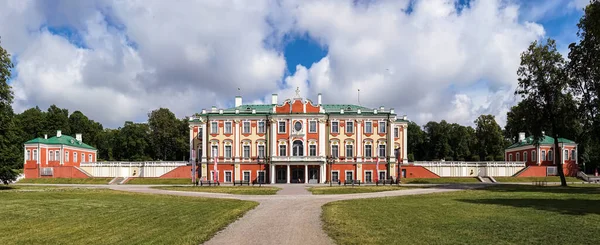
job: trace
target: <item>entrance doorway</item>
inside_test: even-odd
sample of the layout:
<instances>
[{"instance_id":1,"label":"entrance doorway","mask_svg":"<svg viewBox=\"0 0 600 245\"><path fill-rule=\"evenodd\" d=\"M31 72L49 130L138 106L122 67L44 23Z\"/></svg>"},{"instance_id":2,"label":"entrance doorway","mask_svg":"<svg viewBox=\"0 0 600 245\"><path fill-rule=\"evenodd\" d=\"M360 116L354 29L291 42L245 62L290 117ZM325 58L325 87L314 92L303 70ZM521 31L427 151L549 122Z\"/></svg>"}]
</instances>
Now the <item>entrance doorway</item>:
<instances>
[{"instance_id":1,"label":"entrance doorway","mask_svg":"<svg viewBox=\"0 0 600 245\"><path fill-rule=\"evenodd\" d=\"M292 175L291 173L291 178L290 182L293 183L304 183L305 178L304 175L304 166L301 167L293 166L291 168Z\"/></svg>"},{"instance_id":2,"label":"entrance doorway","mask_svg":"<svg viewBox=\"0 0 600 245\"><path fill-rule=\"evenodd\" d=\"M308 172L309 182L310 183L312 184L319 183L319 168L316 168L312 167L314 168L309 168Z\"/></svg>"},{"instance_id":3,"label":"entrance doorway","mask_svg":"<svg viewBox=\"0 0 600 245\"><path fill-rule=\"evenodd\" d=\"M287 183L287 169L284 167L280 167L276 169L276 183Z\"/></svg>"}]
</instances>

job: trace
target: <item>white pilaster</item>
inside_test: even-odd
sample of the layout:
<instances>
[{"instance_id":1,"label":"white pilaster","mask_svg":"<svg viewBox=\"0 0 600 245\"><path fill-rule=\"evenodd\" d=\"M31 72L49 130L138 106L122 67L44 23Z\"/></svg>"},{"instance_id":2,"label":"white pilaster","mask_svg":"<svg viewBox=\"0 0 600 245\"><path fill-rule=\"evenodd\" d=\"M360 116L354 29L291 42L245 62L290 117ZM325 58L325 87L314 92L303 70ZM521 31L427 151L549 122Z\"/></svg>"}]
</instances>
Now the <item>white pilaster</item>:
<instances>
[{"instance_id":1,"label":"white pilaster","mask_svg":"<svg viewBox=\"0 0 600 245\"><path fill-rule=\"evenodd\" d=\"M288 163L287 168L286 178L288 185L290 182L290 174L291 176L290 171L290 166Z\"/></svg>"},{"instance_id":2,"label":"white pilaster","mask_svg":"<svg viewBox=\"0 0 600 245\"><path fill-rule=\"evenodd\" d=\"M189 145L190 143L189 150L190 148L189 156L190 162L193 161L193 153L194 149L193 144L194 135L193 133L195 126L190 126L189 129Z\"/></svg>"},{"instance_id":3,"label":"white pilaster","mask_svg":"<svg viewBox=\"0 0 600 245\"><path fill-rule=\"evenodd\" d=\"M27 154L27 149L24 145L24 156L25 156L23 160L23 164L25 167L27 157L29 157Z\"/></svg>"},{"instance_id":4,"label":"white pilaster","mask_svg":"<svg viewBox=\"0 0 600 245\"><path fill-rule=\"evenodd\" d=\"M326 163L322 163L320 169L320 177L321 175L320 181L321 183L325 183L326 179L327 170L326 167Z\"/></svg>"},{"instance_id":5,"label":"white pilaster","mask_svg":"<svg viewBox=\"0 0 600 245\"><path fill-rule=\"evenodd\" d=\"M357 162L362 162L362 158L363 146L364 143L362 141L362 120L356 120L356 122L355 122L357 126L356 129L356 149Z\"/></svg>"},{"instance_id":6,"label":"white pilaster","mask_svg":"<svg viewBox=\"0 0 600 245\"><path fill-rule=\"evenodd\" d=\"M240 130L240 121L238 120L234 120L233 124L235 125L234 136L234 145L235 149L234 154L234 162L239 162L241 161L240 156L240 150L242 147L240 137L241 137Z\"/></svg>"},{"instance_id":7,"label":"white pilaster","mask_svg":"<svg viewBox=\"0 0 600 245\"><path fill-rule=\"evenodd\" d=\"M305 171L304 176L305 180L305 184L308 184L308 166L309 165L305 164Z\"/></svg>"},{"instance_id":8,"label":"white pilaster","mask_svg":"<svg viewBox=\"0 0 600 245\"><path fill-rule=\"evenodd\" d=\"M403 132L402 134L403 138L403 142L401 148L402 146L403 156L403 161L405 164L408 160L407 159L407 125L403 125Z\"/></svg>"},{"instance_id":9,"label":"white pilaster","mask_svg":"<svg viewBox=\"0 0 600 245\"><path fill-rule=\"evenodd\" d=\"M325 122L323 122L320 120L318 121L319 131L319 137L318 141L319 147L319 154L317 155L324 157L328 155L330 153L325 152L325 147L328 142L326 142L326 137Z\"/></svg>"},{"instance_id":10,"label":"white pilaster","mask_svg":"<svg viewBox=\"0 0 600 245\"><path fill-rule=\"evenodd\" d=\"M65 154L64 153L64 145L61 145L60 152L60 164L63 165L64 163Z\"/></svg>"},{"instance_id":11,"label":"white pilaster","mask_svg":"<svg viewBox=\"0 0 600 245\"><path fill-rule=\"evenodd\" d=\"M202 137L202 153L203 155L201 159L199 160L202 162L207 162L206 158L209 147L207 144L207 140L206 133L208 132L205 124L204 124L201 126L203 134Z\"/></svg>"},{"instance_id":12,"label":"white pilaster","mask_svg":"<svg viewBox=\"0 0 600 245\"><path fill-rule=\"evenodd\" d=\"M303 156L308 156L308 148L309 148L307 139L308 127L308 121L306 118L301 120L303 123L303 133L304 131L303 140Z\"/></svg>"},{"instance_id":13,"label":"white pilaster","mask_svg":"<svg viewBox=\"0 0 600 245\"><path fill-rule=\"evenodd\" d=\"M275 165L271 163L271 172L270 177L271 175L270 180L271 184L275 184Z\"/></svg>"}]
</instances>

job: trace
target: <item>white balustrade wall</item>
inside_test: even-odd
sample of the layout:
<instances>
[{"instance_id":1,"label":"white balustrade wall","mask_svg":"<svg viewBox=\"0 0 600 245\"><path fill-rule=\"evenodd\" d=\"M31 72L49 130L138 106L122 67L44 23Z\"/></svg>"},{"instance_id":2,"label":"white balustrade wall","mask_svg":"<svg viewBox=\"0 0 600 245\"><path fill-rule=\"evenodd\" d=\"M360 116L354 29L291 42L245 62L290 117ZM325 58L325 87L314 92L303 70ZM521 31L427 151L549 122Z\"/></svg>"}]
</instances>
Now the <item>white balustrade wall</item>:
<instances>
[{"instance_id":1,"label":"white balustrade wall","mask_svg":"<svg viewBox=\"0 0 600 245\"><path fill-rule=\"evenodd\" d=\"M414 166L421 166L438 175L441 177L471 177L482 176L505 177L510 177L526 167L525 162L414 162Z\"/></svg>"},{"instance_id":2,"label":"white balustrade wall","mask_svg":"<svg viewBox=\"0 0 600 245\"><path fill-rule=\"evenodd\" d=\"M178 167L187 165L188 162L177 161L179 162L85 162L80 164L80 168L94 177L159 177L169 172Z\"/></svg>"}]
</instances>

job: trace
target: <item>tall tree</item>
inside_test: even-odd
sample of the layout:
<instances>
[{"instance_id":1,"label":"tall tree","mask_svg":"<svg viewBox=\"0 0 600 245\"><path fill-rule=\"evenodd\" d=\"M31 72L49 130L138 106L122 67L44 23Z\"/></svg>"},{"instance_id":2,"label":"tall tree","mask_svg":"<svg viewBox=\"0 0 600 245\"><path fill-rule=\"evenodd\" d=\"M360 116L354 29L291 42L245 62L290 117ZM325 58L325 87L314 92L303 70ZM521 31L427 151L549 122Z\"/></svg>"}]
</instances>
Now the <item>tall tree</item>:
<instances>
[{"instance_id":1,"label":"tall tree","mask_svg":"<svg viewBox=\"0 0 600 245\"><path fill-rule=\"evenodd\" d=\"M528 49L521 54L521 61L520 66L517 71L518 79L518 86L515 93L522 97L524 109L529 113L525 120L534 139L535 144L544 137L542 132L544 128L551 128L551 135L554 139L554 150L558 173L560 177L562 186L567 186L563 170L561 153L558 142L558 139L569 123L573 123L574 115L572 115L574 103L572 97L567 90L567 78L564 59L558 51L554 40L548 39L545 44L536 41L532 42Z\"/></svg>"},{"instance_id":2,"label":"tall tree","mask_svg":"<svg viewBox=\"0 0 600 245\"><path fill-rule=\"evenodd\" d=\"M16 116L19 122L20 127L23 133L22 138L23 142L39 137L43 136L44 132L45 132L44 125L46 118L45 112L40 109L37 105L36 107L28 109L21 113Z\"/></svg>"},{"instance_id":3,"label":"tall tree","mask_svg":"<svg viewBox=\"0 0 600 245\"><path fill-rule=\"evenodd\" d=\"M156 160L175 160L177 148L177 139L181 133L179 128L180 122L170 110L166 108L160 108L149 113L148 123L150 127L150 136L154 154Z\"/></svg>"},{"instance_id":4,"label":"tall tree","mask_svg":"<svg viewBox=\"0 0 600 245\"><path fill-rule=\"evenodd\" d=\"M425 155L424 148L425 138L425 134L419 125L414 122L409 122L407 130L407 148L408 160L412 162L416 159L417 160L424 160Z\"/></svg>"},{"instance_id":5,"label":"tall tree","mask_svg":"<svg viewBox=\"0 0 600 245\"><path fill-rule=\"evenodd\" d=\"M478 153L481 159L485 159L486 161L493 160L500 157L502 154L504 144L504 140L502 131L500 127L495 120L495 117L492 115L480 115L474 122L476 125L476 133Z\"/></svg>"},{"instance_id":6,"label":"tall tree","mask_svg":"<svg viewBox=\"0 0 600 245\"><path fill-rule=\"evenodd\" d=\"M115 143L117 147L115 149L117 154L121 160L130 160L135 161L152 160L147 154L150 147L149 139L150 131L148 124L142 123L135 123L128 121L126 121L124 127L120 128L120 129L117 137Z\"/></svg>"},{"instance_id":7,"label":"tall tree","mask_svg":"<svg viewBox=\"0 0 600 245\"><path fill-rule=\"evenodd\" d=\"M69 114L67 109L60 108L55 105L51 105L48 109L46 116L45 127L45 132L50 135L55 134L57 130L61 130L61 133L67 135L71 134L69 123Z\"/></svg>"},{"instance_id":8,"label":"tall tree","mask_svg":"<svg viewBox=\"0 0 600 245\"><path fill-rule=\"evenodd\" d=\"M429 122L424 126L424 130L426 134L426 142L427 146L426 159L433 160L437 160L444 159L450 156L451 147L449 143L450 128L448 123L444 119L439 123L433 121Z\"/></svg>"},{"instance_id":9,"label":"tall tree","mask_svg":"<svg viewBox=\"0 0 600 245\"><path fill-rule=\"evenodd\" d=\"M8 81L11 77L11 70L13 66L10 56L7 51L0 46L0 182L7 184L15 180L16 178L16 172L12 169L19 162L19 154L18 154L20 147L18 147L15 141L17 138L14 121L14 113L12 108L12 104L14 96Z\"/></svg>"}]
</instances>

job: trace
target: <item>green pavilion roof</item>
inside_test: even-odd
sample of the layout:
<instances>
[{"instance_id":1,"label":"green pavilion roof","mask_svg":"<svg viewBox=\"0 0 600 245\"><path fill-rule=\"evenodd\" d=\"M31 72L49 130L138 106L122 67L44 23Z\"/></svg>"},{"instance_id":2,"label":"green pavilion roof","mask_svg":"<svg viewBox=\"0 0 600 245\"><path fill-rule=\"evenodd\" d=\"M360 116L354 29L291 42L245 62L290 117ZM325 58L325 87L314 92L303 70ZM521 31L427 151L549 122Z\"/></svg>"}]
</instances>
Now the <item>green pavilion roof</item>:
<instances>
[{"instance_id":1,"label":"green pavilion roof","mask_svg":"<svg viewBox=\"0 0 600 245\"><path fill-rule=\"evenodd\" d=\"M529 136L531 137L526 137L524 141L515 143L508 147L506 148L508 149L520 147L522 146L533 145L534 143L533 137ZM554 138L544 135L542 139L538 142L540 146L541 145L553 145L554 143ZM563 138L558 138L558 142L561 143L571 144L575 144L575 142L571 140Z\"/></svg>"},{"instance_id":2,"label":"green pavilion roof","mask_svg":"<svg viewBox=\"0 0 600 245\"><path fill-rule=\"evenodd\" d=\"M36 143L51 145L64 145L74 147L89 149L93 150L97 150L97 149L89 145L82 142L77 141L76 139L70 136L66 135L61 135L61 137L57 137L55 136L47 139L41 138L35 138L24 143L27 144L38 144Z\"/></svg>"}]
</instances>

